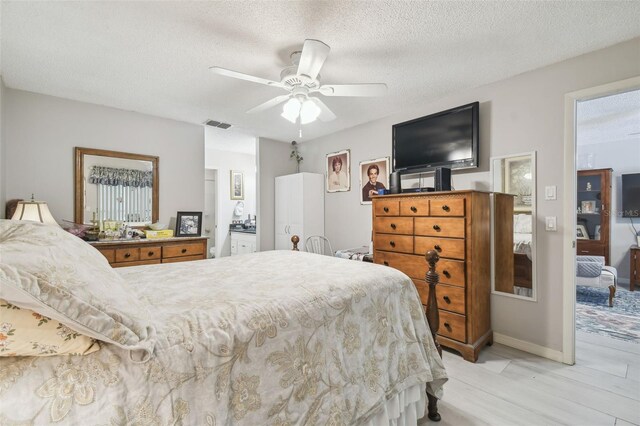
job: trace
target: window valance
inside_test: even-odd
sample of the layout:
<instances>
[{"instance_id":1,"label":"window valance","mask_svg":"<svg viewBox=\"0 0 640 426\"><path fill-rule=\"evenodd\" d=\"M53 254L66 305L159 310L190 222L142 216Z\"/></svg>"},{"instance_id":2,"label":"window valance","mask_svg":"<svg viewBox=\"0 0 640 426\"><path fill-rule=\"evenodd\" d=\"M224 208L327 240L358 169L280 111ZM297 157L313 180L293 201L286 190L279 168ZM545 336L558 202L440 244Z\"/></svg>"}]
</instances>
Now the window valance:
<instances>
[{"instance_id":1,"label":"window valance","mask_svg":"<svg viewBox=\"0 0 640 426\"><path fill-rule=\"evenodd\" d=\"M90 183L114 186L137 187L147 187L151 188L153 185L153 172L149 171L99 166L92 166L90 169L90 174L88 179Z\"/></svg>"}]
</instances>

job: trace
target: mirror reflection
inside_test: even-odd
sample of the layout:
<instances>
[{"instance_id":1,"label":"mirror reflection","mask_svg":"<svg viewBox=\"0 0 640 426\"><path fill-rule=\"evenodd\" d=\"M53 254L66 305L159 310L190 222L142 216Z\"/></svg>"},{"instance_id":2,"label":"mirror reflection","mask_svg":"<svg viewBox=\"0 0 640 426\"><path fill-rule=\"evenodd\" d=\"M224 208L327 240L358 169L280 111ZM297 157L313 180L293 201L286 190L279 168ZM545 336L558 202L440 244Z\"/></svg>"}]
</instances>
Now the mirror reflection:
<instances>
[{"instance_id":1,"label":"mirror reflection","mask_svg":"<svg viewBox=\"0 0 640 426\"><path fill-rule=\"evenodd\" d=\"M124 222L131 226L139 226L158 221L158 182L157 177L158 157L110 151L81 148L76 148L76 200L75 223L93 223L103 221L115 221Z\"/></svg>"},{"instance_id":2,"label":"mirror reflection","mask_svg":"<svg viewBox=\"0 0 640 426\"><path fill-rule=\"evenodd\" d=\"M532 299L536 299L535 272L535 235L536 213L535 175L536 163L535 152L491 158L491 174L492 190L497 193L494 198L494 223L502 226L494 226L493 264L493 288L494 292Z\"/></svg>"}]
</instances>

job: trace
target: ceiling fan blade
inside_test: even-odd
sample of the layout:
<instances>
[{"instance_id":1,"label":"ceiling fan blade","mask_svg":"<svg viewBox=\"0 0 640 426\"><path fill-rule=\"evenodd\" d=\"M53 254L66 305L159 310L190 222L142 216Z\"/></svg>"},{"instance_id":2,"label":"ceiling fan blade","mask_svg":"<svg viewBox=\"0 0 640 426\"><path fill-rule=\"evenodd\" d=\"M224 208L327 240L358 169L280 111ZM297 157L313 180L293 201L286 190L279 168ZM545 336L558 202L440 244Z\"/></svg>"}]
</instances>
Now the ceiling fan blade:
<instances>
[{"instance_id":1,"label":"ceiling fan blade","mask_svg":"<svg viewBox=\"0 0 640 426\"><path fill-rule=\"evenodd\" d=\"M297 73L299 75L303 74L308 76L312 79L316 79L318 74L324 63L330 51L330 47L319 40L307 39L304 43L299 62Z\"/></svg>"},{"instance_id":2,"label":"ceiling fan blade","mask_svg":"<svg viewBox=\"0 0 640 426\"><path fill-rule=\"evenodd\" d=\"M327 105L318 98L314 97L309 97L309 99L313 102L319 107L321 111L318 117L321 121L325 122L330 121L336 119L336 115L329 109Z\"/></svg>"},{"instance_id":3,"label":"ceiling fan blade","mask_svg":"<svg viewBox=\"0 0 640 426\"><path fill-rule=\"evenodd\" d=\"M383 83L372 83L368 84L355 84L333 85L323 85L317 90L322 94L326 96L339 96L362 97L369 97L382 96L387 93L387 85Z\"/></svg>"},{"instance_id":4,"label":"ceiling fan blade","mask_svg":"<svg viewBox=\"0 0 640 426\"><path fill-rule=\"evenodd\" d=\"M287 100L290 96L289 94L285 95L278 96L267 101L247 111L247 113L256 113L261 112L267 109L275 106Z\"/></svg>"},{"instance_id":5,"label":"ceiling fan blade","mask_svg":"<svg viewBox=\"0 0 640 426\"><path fill-rule=\"evenodd\" d=\"M239 72L226 69L220 67L215 66L208 68L213 72L217 74L238 79L244 80L266 85L279 87L283 87L281 83L276 81L268 80L263 78L250 75Z\"/></svg>"}]
</instances>

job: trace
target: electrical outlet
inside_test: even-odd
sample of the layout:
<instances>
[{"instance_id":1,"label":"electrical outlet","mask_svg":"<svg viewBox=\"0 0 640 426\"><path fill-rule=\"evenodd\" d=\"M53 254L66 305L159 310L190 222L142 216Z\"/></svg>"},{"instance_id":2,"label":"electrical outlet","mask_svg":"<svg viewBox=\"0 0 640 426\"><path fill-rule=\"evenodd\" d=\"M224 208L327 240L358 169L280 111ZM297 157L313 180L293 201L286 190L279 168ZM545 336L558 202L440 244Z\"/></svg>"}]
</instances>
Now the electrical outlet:
<instances>
[{"instance_id":1,"label":"electrical outlet","mask_svg":"<svg viewBox=\"0 0 640 426\"><path fill-rule=\"evenodd\" d=\"M545 186L545 200L556 200L557 198L557 187L554 185L550 186Z\"/></svg>"},{"instance_id":2,"label":"electrical outlet","mask_svg":"<svg viewBox=\"0 0 640 426\"><path fill-rule=\"evenodd\" d=\"M554 216L548 216L546 217L545 218L545 230L548 231L557 231L557 218Z\"/></svg>"}]
</instances>

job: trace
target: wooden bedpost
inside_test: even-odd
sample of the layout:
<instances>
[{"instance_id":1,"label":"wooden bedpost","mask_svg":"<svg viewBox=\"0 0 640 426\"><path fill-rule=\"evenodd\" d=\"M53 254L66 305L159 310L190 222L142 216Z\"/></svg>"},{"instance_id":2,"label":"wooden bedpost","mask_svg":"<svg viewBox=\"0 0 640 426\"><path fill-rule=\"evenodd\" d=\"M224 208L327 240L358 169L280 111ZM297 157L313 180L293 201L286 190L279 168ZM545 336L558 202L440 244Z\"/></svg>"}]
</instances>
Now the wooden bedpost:
<instances>
[{"instance_id":1,"label":"wooden bedpost","mask_svg":"<svg viewBox=\"0 0 640 426\"><path fill-rule=\"evenodd\" d=\"M297 235L293 235L291 238L293 245L292 251L299 251L298 247L297 246L300 240L300 239Z\"/></svg>"},{"instance_id":2,"label":"wooden bedpost","mask_svg":"<svg viewBox=\"0 0 640 426\"><path fill-rule=\"evenodd\" d=\"M439 316L436 292L436 287L439 282L439 275L436 271L436 264L440 258L435 250L428 250L425 256L427 262L429 266L425 279L429 286L429 293L426 308L426 315L432 336L438 353L442 358L442 350L440 345L437 340L437 334L439 327ZM438 412L437 403L437 398L427 393L428 401L428 418L433 421L440 421L441 417Z\"/></svg>"}]
</instances>

